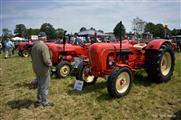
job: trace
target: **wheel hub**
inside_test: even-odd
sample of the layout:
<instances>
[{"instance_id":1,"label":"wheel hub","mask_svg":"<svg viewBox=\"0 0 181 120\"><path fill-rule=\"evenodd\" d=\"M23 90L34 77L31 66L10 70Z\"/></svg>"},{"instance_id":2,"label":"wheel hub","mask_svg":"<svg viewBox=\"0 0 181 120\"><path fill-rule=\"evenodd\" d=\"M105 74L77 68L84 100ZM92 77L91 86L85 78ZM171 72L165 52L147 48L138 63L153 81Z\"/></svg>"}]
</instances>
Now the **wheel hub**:
<instances>
[{"instance_id":1,"label":"wheel hub","mask_svg":"<svg viewBox=\"0 0 181 120\"><path fill-rule=\"evenodd\" d=\"M122 79L120 81L120 85L123 86L126 82L126 80Z\"/></svg>"},{"instance_id":2,"label":"wheel hub","mask_svg":"<svg viewBox=\"0 0 181 120\"><path fill-rule=\"evenodd\" d=\"M63 76L67 76L68 75L70 71L70 67L68 65L64 65L60 70L61 75Z\"/></svg>"},{"instance_id":3,"label":"wheel hub","mask_svg":"<svg viewBox=\"0 0 181 120\"><path fill-rule=\"evenodd\" d=\"M118 77L116 81L116 88L117 92L122 93L123 93L128 89L130 82L130 77L128 73L126 72L122 72Z\"/></svg>"},{"instance_id":4,"label":"wheel hub","mask_svg":"<svg viewBox=\"0 0 181 120\"><path fill-rule=\"evenodd\" d=\"M84 67L86 68L83 69L83 73L82 71L83 75L82 76L84 80L88 83L90 83L94 80L94 76L89 74L89 68Z\"/></svg>"}]
</instances>

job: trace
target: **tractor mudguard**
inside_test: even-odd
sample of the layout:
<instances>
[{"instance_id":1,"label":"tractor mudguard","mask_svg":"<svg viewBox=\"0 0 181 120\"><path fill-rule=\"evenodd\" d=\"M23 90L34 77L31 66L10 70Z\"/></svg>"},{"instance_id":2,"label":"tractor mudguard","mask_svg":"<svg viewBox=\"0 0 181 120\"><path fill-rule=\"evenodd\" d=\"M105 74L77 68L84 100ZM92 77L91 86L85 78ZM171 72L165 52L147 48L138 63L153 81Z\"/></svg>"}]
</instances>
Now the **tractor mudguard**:
<instances>
[{"instance_id":1,"label":"tractor mudguard","mask_svg":"<svg viewBox=\"0 0 181 120\"><path fill-rule=\"evenodd\" d=\"M164 44L168 44L172 46L173 47L172 43L169 41L165 39L156 39L151 41L150 41L146 47L145 50L152 49L156 50L160 50L160 47Z\"/></svg>"},{"instance_id":2,"label":"tractor mudguard","mask_svg":"<svg viewBox=\"0 0 181 120\"><path fill-rule=\"evenodd\" d=\"M126 67L133 71L137 71L135 70L128 65L126 64L117 63L116 66L117 67Z\"/></svg>"}]
</instances>

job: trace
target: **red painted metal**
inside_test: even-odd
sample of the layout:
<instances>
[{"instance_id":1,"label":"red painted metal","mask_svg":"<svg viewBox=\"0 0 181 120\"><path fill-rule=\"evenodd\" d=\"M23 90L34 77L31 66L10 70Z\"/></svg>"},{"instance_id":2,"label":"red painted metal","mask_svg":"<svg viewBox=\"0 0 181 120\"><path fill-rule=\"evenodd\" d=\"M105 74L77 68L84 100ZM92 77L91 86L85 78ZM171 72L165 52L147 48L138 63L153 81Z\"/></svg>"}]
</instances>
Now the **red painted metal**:
<instances>
[{"instance_id":1,"label":"red painted metal","mask_svg":"<svg viewBox=\"0 0 181 120\"><path fill-rule=\"evenodd\" d=\"M67 44L65 45L65 49L63 52L63 44L47 44L50 50L53 54L52 59L53 64L56 65L61 61L64 60L70 62L72 62L74 58L74 57L78 57L87 58L88 54L88 47L92 44L88 43L83 46L80 46L71 44Z\"/></svg>"},{"instance_id":2,"label":"red painted metal","mask_svg":"<svg viewBox=\"0 0 181 120\"><path fill-rule=\"evenodd\" d=\"M98 77L103 77L110 74L114 66L118 66L122 67L124 66L129 68L134 72L141 68L144 68L145 64L145 50L152 49L159 50L161 45L164 44L172 44L168 41L163 39L157 39L148 43L142 50L138 49L137 49L134 45L138 44L134 41L124 40L122 42L122 51L130 51L133 53L120 53L120 43L97 43L93 44L89 47L88 54L90 70L90 74L95 76ZM109 61L114 61L114 65L110 66L109 63ZM119 55L121 54L127 54L125 55Z\"/></svg>"},{"instance_id":3,"label":"red painted metal","mask_svg":"<svg viewBox=\"0 0 181 120\"><path fill-rule=\"evenodd\" d=\"M170 44L173 48L173 46L170 42L170 41L163 39L157 39L150 41L146 48L147 49L152 49L159 50L161 45L164 44Z\"/></svg>"}]
</instances>

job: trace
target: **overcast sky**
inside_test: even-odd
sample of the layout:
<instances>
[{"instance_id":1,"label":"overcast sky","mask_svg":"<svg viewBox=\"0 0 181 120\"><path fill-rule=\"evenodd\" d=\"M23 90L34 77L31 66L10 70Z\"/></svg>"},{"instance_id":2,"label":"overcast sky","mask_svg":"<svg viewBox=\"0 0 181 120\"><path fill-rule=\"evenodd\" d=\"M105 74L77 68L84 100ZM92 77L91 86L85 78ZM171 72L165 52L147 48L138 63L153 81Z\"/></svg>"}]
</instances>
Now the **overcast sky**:
<instances>
[{"instance_id":1,"label":"overcast sky","mask_svg":"<svg viewBox=\"0 0 181 120\"><path fill-rule=\"evenodd\" d=\"M125 27L127 32L131 31L131 21L138 16L140 18L148 22L167 24L170 29L177 28L181 29L181 0L0 0L1 8L1 13L0 11L1 16L0 20L1 22L0 31L0 35L2 32L2 28L7 28L14 31L16 24L24 24L28 28L40 28L41 25L46 22L50 23L56 28L64 28L70 33L78 32L81 27L83 26L87 28L93 27L97 29L101 29L106 32L112 32L116 24L120 21L122 21Z\"/></svg>"}]
</instances>

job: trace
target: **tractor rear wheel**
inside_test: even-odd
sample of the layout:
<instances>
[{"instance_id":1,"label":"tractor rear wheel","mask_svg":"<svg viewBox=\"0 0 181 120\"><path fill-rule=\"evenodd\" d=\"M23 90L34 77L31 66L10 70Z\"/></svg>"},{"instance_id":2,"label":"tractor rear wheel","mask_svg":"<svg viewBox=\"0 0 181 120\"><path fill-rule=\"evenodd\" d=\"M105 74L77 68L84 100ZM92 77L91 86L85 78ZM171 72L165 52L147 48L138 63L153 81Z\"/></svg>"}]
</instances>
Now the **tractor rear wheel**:
<instances>
[{"instance_id":1,"label":"tractor rear wheel","mask_svg":"<svg viewBox=\"0 0 181 120\"><path fill-rule=\"evenodd\" d=\"M23 52L22 50L22 56L24 57L28 57L29 55L29 51L28 50L24 50Z\"/></svg>"},{"instance_id":2,"label":"tractor rear wheel","mask_svg":"<svg viewBox=\"0 0 181 120\"><path fill-rule=\"evenodd\" d=\"M132 84L133 77L132 72L129 68L125 67L115 67L112 71L112 72L108 78L107 87L108 92L111 97L116 98L122 97L128 94L131 88Z\"/></svg>"},{"instance_id":3,"label":"tractor rear wheel","mask_svg":"<svg viewBox=\"0 0 181 120\"><path fill-rule=\"evenodd\" d=\"M78 67L76 77L77 81L78 80L84 81L84 86L88 86L96 83L97 77L94 76L89 74L89 67L82 62L78 65Z\"/></svg>"},{"instance_id":4,"label":"tractor rear wheel","mask_svg":"<svg viewBox=\"0 0 181 120\"><path fill-rule=\"evenodd\" d=\"M175 62L175 58L174 51L170 45L163 45L161 46L159 51L155 51L151 50L146 51L146 70L148 74L148 79L153 80L156 82L166 82L171 79L171 77L173 74Z\"/></svg>"},{"instance_id":5,"label":"tractor rear wheel","mask_svg":"<svg viewBox=\"0 0 181 120\"><path fill-rule=\"evenodd\" d=\"M60 62L56 67L56 71L58 79L59 78L64 78L68 76L70 74L71 70L71 64L70 63L66 61L64 61Z\"/></svg>"}]
</instances>

